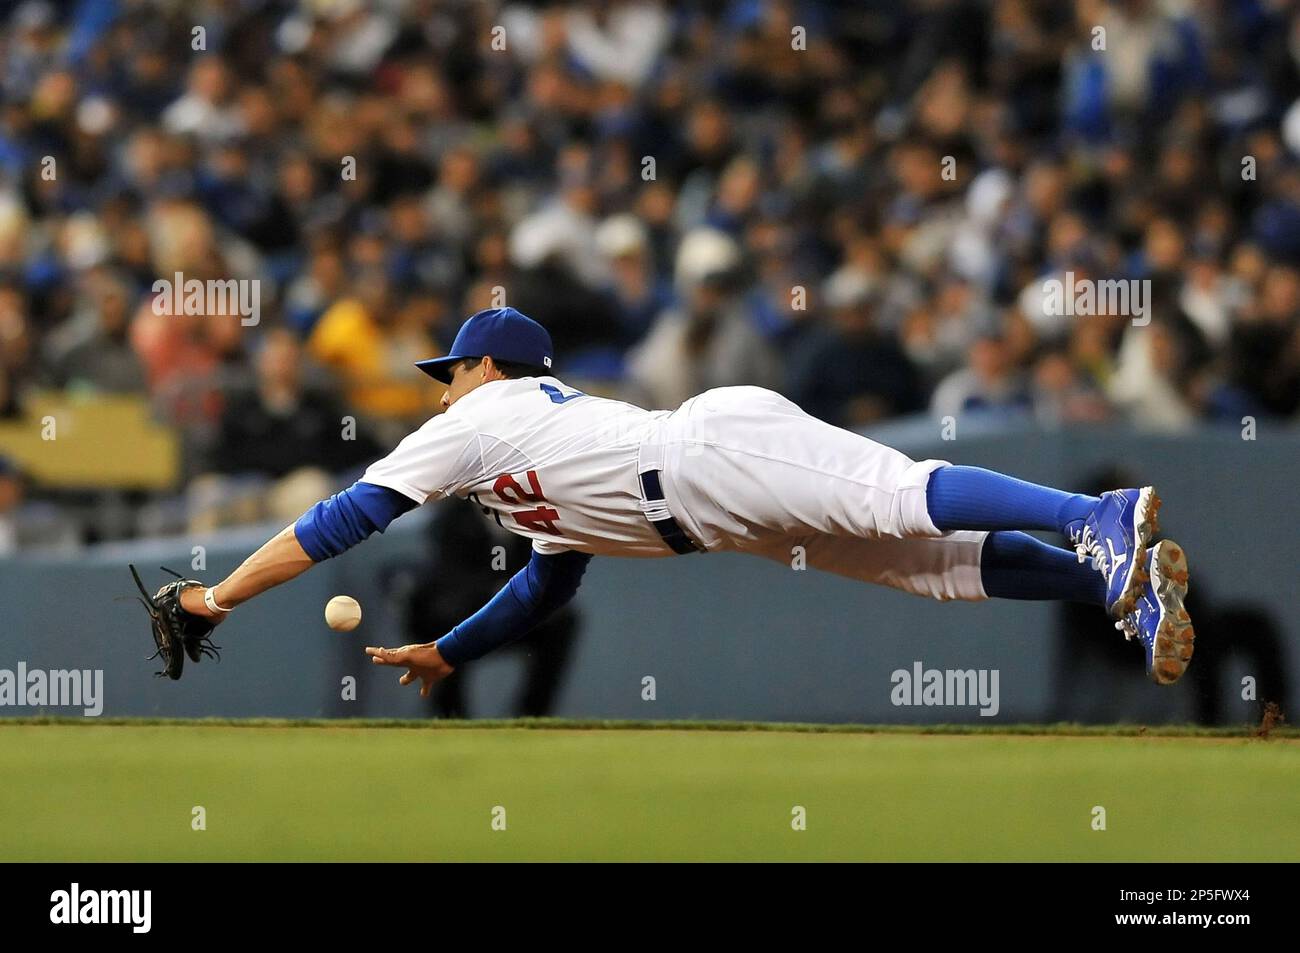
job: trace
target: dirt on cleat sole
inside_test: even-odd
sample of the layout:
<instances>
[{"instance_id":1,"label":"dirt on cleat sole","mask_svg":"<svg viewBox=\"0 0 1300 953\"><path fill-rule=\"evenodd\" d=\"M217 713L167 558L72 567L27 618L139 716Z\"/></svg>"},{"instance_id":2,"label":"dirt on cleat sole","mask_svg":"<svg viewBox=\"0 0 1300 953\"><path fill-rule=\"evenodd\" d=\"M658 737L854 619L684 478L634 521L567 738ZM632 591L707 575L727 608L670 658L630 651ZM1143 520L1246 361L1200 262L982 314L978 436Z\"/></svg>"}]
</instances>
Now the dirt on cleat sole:
<instances>
[{"instance_id":1,"label":"dirt on cleat sole","mask_svg":"<svg viewBox=\"0 0 1300 953\"><path fill-rule=\"evenodd\" d=\"M1158 627L1153 648L1152 678L1159 684L1173 684L1185 673L1194 651L1195 633L1185 606L1189 575L1185 552L1179 544L1165 540L1155 546L1156 579L1154 585L1156 596L1160 604L1163 617Z\"/></svg>"}]
</instances>

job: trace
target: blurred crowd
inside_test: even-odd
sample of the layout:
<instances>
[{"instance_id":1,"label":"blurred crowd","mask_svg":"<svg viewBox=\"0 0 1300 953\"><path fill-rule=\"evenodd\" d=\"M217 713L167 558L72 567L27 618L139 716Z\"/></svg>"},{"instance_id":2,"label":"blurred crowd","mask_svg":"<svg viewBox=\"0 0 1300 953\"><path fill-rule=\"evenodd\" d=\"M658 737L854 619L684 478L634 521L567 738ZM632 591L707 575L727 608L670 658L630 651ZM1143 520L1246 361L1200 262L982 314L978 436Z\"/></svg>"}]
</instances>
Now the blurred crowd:
<instances>
[{"instance_id":1,"label":"blurred crowd","mask_svg":"<svg viewBox=\"0 0 1300 953\"><path fill-rule=\"evenodd\" d=\"M779 389L825 420L852 428L911 413L1061 423L1118 421L1175 433L1203 422L1294 421L1300 408L1300 5L1289 0L695 0L558 0L546 3L443 0L80 0L0 5L0 427L37 391L140 396L183 437L183 481L174 497L81 533L86 539L275 517L348 476L436 410L440 391L411 362L444 351L466 314L508 302L551 329L564 379L652 407L671 407L704 388L749 382ZM235 313L157 314L153 283L175 276L260 282L261 320L250 327ZM1043 307L1045 280L1147 280L1149 321L1121 313L1066 317ZM0 465L0 525L26 492L12 463Z\"/></svg>"}]
</instances>

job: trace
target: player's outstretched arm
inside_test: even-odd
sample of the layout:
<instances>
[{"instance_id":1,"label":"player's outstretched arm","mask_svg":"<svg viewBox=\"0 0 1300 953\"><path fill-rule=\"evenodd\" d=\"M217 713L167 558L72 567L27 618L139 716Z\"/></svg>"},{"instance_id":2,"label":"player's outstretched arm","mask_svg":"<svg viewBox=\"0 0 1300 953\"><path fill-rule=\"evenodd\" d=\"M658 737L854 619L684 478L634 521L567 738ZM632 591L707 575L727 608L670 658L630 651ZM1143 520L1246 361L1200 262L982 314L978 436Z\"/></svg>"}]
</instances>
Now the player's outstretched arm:
<instances>
[{"instance_id":1,"label":"player's outstretched arm","mask_svg":"<svg viewBox=\"0 0 1300 953\"><path fill-rule=\"evenodd\" d=\"M284 529L260 548L229 576L212 588L212 600L218 608L214 611L207 603L207 589L194 586L181 594L182 608L215 623L224 619L229 610L274 587L293 579L319 562L340 554L376 532L381 532L399 515L418 506L415 501L389 488L359 482L308 510L295 524Z\"/></svg>"},{"instance_id":2,"label":"player's outstretched arm","mask_svg":"<svg viewBox=\"0 0 1300 953\"><path fill-rule=\"evenodd\" d=\"M397 648L369 647L365 650L375 664L408 668L399 683L405 686L418 678L422 682L421 695L427 696L432 685L465 662L482 657L497 648L521 638L571 600L576 593L591 557L577 552L544 555L534 551L530 560L481 610L434 642Z\"/></svg>"},{"instance_id":3,"label":"player's outstretched arm","mask_svg":"<svg viewBox=\"0 0 1300 953\"><path fill-rule=\"evenodd\" d=\"M230 610L264 591L291 580L316 564L303 548L295 533L295 527L291 525L284 529L255 552L233 573L213 588L213 597L220 609ZM206 588L194 587L183 591L181 595L182 608L216 623L224 619L227 612L210 610L205 603Z\"/></svg>"}]
</instances>

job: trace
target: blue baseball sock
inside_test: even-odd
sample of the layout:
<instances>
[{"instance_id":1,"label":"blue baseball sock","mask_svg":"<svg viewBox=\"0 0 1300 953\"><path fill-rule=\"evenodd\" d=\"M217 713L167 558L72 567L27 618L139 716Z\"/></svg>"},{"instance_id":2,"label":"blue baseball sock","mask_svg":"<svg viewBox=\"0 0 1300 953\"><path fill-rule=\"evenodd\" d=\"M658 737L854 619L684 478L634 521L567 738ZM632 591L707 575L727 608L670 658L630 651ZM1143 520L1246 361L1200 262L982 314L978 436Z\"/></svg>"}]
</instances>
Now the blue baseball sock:
<instances>
[{"instance_id":1,"label":"blue baseball sock","mask_svg":"<svg viewBox=\"0 0 1300 953\"><path fill-rule=\"evenodd\" d=\"M1079 563L1073 551L1051 546L1023 532L991 532L983 546L981 557L981 577L986 594L992 598L1081 602L1106 606L1106 585L1104 576L1088 563Z\"/></svg>"},{"instance_id":2,"label":"blue baseball sock","mask_svg":"<svg viewBox=\"0 0 1300 953\"><path fill-rule=\"evenodd\" d=\"M1030 483L992 471L968 466L947 466L932 472L927 487L927 505L930 517L940 530L988 530L1036 529L1063 532L1070 521L1084 518L1099 501L1096 497L1070 493Z\"/></svg>"}]
</instances>

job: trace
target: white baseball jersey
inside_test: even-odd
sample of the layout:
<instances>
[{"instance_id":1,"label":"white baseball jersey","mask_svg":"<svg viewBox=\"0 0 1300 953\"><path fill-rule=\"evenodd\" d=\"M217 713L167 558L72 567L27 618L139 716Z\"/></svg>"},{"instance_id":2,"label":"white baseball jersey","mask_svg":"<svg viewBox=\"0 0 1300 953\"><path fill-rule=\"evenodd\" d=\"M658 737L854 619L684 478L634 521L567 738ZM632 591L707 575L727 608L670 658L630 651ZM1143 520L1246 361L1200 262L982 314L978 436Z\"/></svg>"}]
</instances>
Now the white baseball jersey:
<instances>
[{"instance_id":1,"label":"white baseball jersey","mask_svg":"<svg viewBox=\"0 0 1300 953\"><path fill-rule=\"evenodd\" d=\"M722 387L692 398L675 411L647 411L629 404L584 394L552 377L533 377L482 384L427 423L365 472L362 481L394 489L418 503L447 496L470 499L488 510L503 528L532 539L541 554L573 550L595 555L658 557L674 555L649 520L662 516L644 503L638 474L647 469L660 469L670 515L706 551L741 551L789 563L800 548L809 566L935 598L985 599L978 566L985 533L942 533L929 518L924 494L929 475L944 461L913 461L901 452L815 419L778 394L758 387Z\"/></svg>"},{"instance_id":2,"label":"white baseball jersey","mask_svg":"<svg viewBox=\"0 0 1300 953\"><path fill-rule=\"evenodd\" d=\"M449 496L467 498L491 511L500 526L534 540L534 549L544 554L572 550L597 555L658 557L671 554L642 510L638 474L638 450L669 412L650 412L626 403L586 395L550 376L488 382L474 389L402 441L390 455L372 465L360 479L398 491L418 503Z\"/></svg>"}]
</instances>

